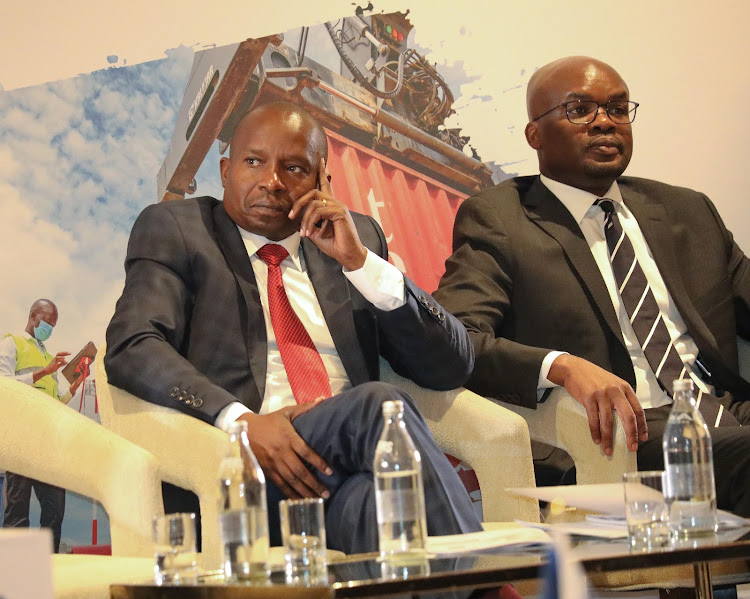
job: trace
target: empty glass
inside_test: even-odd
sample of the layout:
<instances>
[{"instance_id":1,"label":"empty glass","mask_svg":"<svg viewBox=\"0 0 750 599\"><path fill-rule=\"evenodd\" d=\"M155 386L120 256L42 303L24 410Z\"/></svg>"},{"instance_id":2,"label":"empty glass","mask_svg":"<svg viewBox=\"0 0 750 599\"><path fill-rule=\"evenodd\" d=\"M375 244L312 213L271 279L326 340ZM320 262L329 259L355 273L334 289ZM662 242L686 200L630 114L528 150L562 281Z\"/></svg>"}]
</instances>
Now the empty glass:
<instances>
[{"instance_id":1,"label":"empty glass","mask_svg":"<svg viewBox=\"0 0 750 599\"><path fill-rule=\"evenodd\" d=\"M195 513L176 513L157 516L153 517L153 538L155 546L155 583L160 584L179 584L194 583L197 578L197 562Z\"/></svg>"}]
</instances>

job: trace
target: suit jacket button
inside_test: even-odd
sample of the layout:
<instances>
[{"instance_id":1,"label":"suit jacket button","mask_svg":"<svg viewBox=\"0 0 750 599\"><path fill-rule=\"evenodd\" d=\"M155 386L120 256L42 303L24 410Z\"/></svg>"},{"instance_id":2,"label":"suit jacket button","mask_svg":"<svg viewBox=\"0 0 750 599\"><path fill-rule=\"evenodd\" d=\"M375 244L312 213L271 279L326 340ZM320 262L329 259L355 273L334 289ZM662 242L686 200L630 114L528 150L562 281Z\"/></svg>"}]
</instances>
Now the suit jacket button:
<instances>
[{"instance_id":1,"label":"suit jacket button","mask_svg":"<svg viewBox=\"0 0 750 599\"><path fill-rule=\"evenodd\" d=\"M203 405L203 400L200 398L196 398L193 402L194 407L199 408Z\"/></svg>"},{"instance_id":2,"label":"suit jacket button","mask_svg":"<svg viewBox=\"0 0 750 599\"><path fill-rule=\"evenodd\" d=\"M194 395L190 394L186 396L185 401L186 405L192 405L194 401Z\"/></svg>"},{"instance_id":3,"label":"suit jacket button","mask_svg":"<svg viewBox=\"0 0 750 599\"><path fill-rule=\"evenodd\" d=\"M421 305L425 305L427 304L427 300L425 296L424 295L420 295L418 298L419 303L423 304Z\"/></svg>"},{"instance_id":4,"label":"suit jacket button","mask_svg":"<svg viewBox=\"0 0 750 599\"><path fill-rule=\"evenodd\" d=\"M180 389L177 387L173 387L170 392L171 397L176 397L179 395Z\"/></svg>"},{"instance_id":5,"label":"suit jacket button","mask_svg":"<svg viewBox=\"0 0 750 599\"><path fill-rule=\"evenodd\" d=\"M433 314L433 316L437 316L439 314L439 310L436 306L432 306L430 309L431 314Z\"/></svg>"},{"instance_id":6,"label":"suit jacket button","mask_svg":"<svg viewBox=\"0 0 750 599\"><path fill-rule=\"evenodd\" d=\"M442 312L441 311L438 315L438 319L440 322L444 322L446 318L444 313Z\"/></svg>"},{"instance_id":7,"label":"suit jacket button","mask_svg":"<svg viewBox=\"0 0 750 599\"><path fill-rule=\"evenodd\" d=\"M184 401L187 396L187 394L186 392L181 390L179 394L178 401Z\"/></svg>"}]
</instances>

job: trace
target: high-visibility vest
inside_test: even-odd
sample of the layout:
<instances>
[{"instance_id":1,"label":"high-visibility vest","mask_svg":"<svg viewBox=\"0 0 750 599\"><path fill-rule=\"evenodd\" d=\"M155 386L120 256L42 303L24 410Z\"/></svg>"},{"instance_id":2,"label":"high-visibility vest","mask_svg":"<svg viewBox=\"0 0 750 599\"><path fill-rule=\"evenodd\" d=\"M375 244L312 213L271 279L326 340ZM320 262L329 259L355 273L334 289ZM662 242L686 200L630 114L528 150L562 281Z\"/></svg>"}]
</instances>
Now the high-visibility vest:
<instances>
[{"instance_id":1,"label":"high-visibility vest","mask_svg":"<svg viewBox=\"0 0 750 599\"><path fill-rule=\"evenodd\" d=\"M16 373L24 369L33 368L39 369L44 367L53 360L53 356L49 354L46 350L42 350L35 342L20 335L5 335L10 336L14 339L17 353L16 360ZM32 386L41 390L55 399L60 400L57 379L52 375L47 375L32 383Z\"/></svg>"}]
</instances>

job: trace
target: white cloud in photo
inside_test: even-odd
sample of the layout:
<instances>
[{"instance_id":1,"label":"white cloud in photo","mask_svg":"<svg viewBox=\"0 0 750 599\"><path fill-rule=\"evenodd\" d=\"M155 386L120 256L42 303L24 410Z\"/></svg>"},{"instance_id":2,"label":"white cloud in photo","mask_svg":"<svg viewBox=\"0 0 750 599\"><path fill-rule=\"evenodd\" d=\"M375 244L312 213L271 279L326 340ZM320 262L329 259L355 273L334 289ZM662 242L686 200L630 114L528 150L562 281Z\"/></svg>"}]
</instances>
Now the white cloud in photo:
<instances>
[{"instance_id":1,"label":"white cloud in photo","mask_svg":"<svg viewBox=\"0 0 750 599\"><path fill-rule=\"evenodd\" d=\"M0 92L0 199L4 217L0 222L0 272L5 284L0 300L0 333L24 329L30 304L39 297L51 298L58 306L61 318L49 344L51 350L77 352L89 339L100 345L124 280L123 264L129 231L137 214L147 205L156 201L156 174L165 156L193 57L193 49L182 47L167 52L168 58L131 67L104 70L70 79L7 92Z\"/></svg>"}]
</instances>

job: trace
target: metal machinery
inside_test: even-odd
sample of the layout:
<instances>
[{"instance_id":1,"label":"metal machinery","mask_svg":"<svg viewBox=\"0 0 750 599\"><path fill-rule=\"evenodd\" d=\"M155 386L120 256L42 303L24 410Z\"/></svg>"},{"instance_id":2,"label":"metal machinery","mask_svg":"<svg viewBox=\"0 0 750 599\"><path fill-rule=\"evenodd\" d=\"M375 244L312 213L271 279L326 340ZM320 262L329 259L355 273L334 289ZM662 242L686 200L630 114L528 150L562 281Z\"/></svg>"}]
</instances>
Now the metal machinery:
<instances>
[{"instance_id":1,"label":"metal machinery","mask_svg":"<svg viewBox=\"0 0 750 599\"><path fill-rule=\"evenodd\" d=\"M405 46L412 26L404 13L380 14L367 17L358 9L359 14L324 24L341 59L341 73L336 73L305 56L309 28L303 28L296 50L284 44L281 35L247 40L238 44L200 51L196 54L169 152L158 174L157 189L159 199L176 199L192 192L191 185L194 175L214 141L219 139L222 153L230 139L237 121L252 106L276 99L285 99L302 104L320 119L326 128L463 192L474 192L491 184L492 171L476 158L468 157L462 150L468 140L457 131L445 128L444 121L452 112L453 95L439 73L418 52Z\"/></svg>"}]
</instances>

